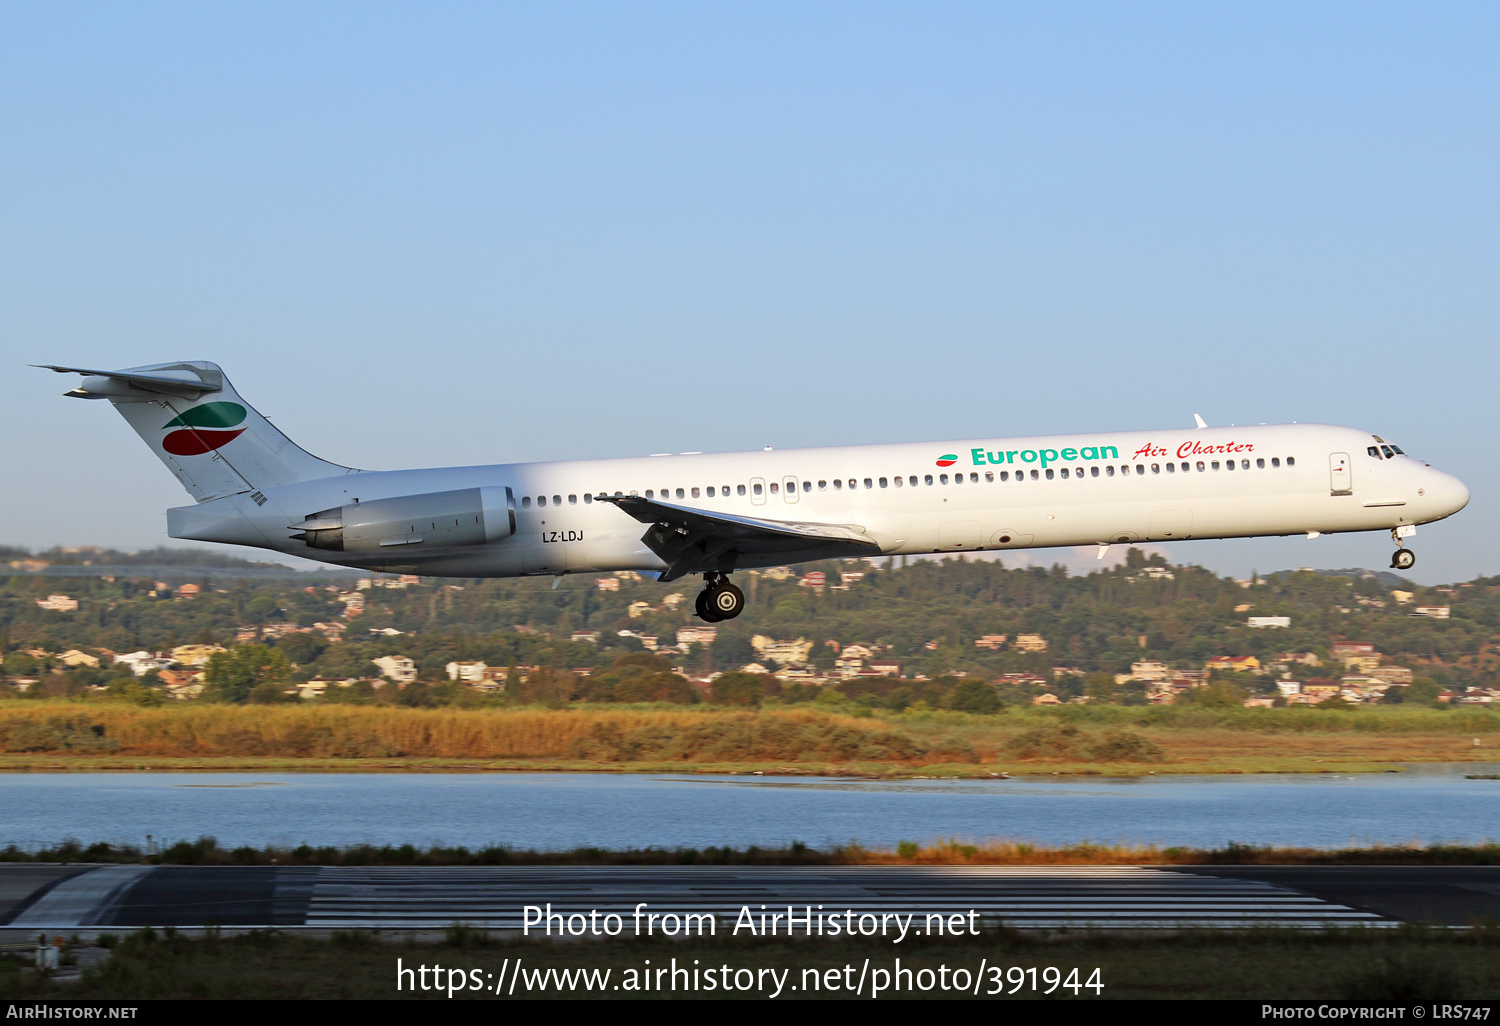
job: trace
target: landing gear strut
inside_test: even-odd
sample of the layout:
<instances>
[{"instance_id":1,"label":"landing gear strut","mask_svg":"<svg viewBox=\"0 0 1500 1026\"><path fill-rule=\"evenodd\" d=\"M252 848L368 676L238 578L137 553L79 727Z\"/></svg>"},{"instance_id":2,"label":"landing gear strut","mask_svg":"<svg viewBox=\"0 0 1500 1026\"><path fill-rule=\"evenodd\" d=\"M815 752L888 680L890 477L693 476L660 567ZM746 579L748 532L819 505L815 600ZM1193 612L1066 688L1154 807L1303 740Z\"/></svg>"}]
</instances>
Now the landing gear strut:
<instances>
[{"instance_id":1,"label":"landing gear strut","mask_svg":"<svg viewBox=\"0 0 1500 1026\"><path fill-rule=\"evenodd\" d=\"M695 610L701 619L710 624L737 617L745 608L745 600L742 591L729 582L726 574L714 572L704 573L705 587L695 601Z\"/></svg>"},{"instance_id":2,"label":"landing gear strut","mask_svg":"<svg viewBox=\"0 0 1500 1026\"><path fill-rule=\"evenodd\" d=\"M1401 540L1402 536L1397 529L1392 529L1392 536L1398 547L1392 557L1391 568L1402 570L1407 570L1414 566L1416 559L1414 552L1409 549L1405 548Z\"/></svg>"}]
</instances>

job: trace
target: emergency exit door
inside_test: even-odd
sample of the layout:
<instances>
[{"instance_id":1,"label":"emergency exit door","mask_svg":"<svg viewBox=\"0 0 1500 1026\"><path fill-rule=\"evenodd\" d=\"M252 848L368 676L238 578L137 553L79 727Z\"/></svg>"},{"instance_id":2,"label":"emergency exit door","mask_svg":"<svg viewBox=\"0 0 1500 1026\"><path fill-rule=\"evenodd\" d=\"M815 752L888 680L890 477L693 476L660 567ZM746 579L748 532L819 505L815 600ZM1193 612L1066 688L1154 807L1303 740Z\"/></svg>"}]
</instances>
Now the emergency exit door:
<instances>
[{"instance_id":1,"label":"emergency exit door","mask_svg":"<svg viewBox=\"0 0 1500 1026\"><path fill-rule=\"evenodd\" d=\"M1330 458L1330 480L1331 494L1338 495L1352 494L1352 478L1349 453L1331 453Z\"/></svg>"}]
</instances>

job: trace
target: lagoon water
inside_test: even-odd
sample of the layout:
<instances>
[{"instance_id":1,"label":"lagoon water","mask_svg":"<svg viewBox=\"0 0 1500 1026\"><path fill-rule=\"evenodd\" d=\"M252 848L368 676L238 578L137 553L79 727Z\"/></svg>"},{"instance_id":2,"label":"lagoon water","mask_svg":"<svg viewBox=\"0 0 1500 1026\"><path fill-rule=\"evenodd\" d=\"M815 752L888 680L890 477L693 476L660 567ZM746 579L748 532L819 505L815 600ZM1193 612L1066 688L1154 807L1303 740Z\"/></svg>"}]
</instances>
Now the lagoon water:
<instances>
[{"instance_id":1,"label":"lagoon water","mask_svg":"<svg viewBox=\"0 0 1500 1026\"><path fill-rule=\"evenodd\" d=\"M854 840L873 847L892 847L899 841L1008 839L1053 845L1084 841L1215 847L1230 841L1267 845L1329 847L1371 843L1468 842L1500 838L1500 780L1466 780L1465 773L1494 773L1495 766L1413 767L1399 774L1349 775L878 781L797 777L593 774L8 774L0 778L0 843L31 849L68 839L143 844L147 833L166 843L211 834L224 846L393 844L504 845L552 850L576 847L778 846L797 839L817 847Z\"/></svg>"}]
</instances>

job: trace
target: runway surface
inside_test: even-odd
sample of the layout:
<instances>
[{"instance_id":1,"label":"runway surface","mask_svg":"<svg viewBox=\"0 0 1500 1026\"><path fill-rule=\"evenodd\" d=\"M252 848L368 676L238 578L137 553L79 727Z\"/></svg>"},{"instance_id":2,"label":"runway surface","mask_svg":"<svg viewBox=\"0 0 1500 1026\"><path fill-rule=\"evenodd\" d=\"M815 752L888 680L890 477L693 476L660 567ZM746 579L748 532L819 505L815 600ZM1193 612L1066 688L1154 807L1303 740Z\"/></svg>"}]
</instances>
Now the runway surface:
<instances>
[{"instance_id":1,"label":"runway surface","mask_svg":"<svg viewBox=\"0 0 1500 1026\"><path fill-rule=\"evenodd\" d=\"M47 867L0 865L0 931L156 926L440 929L459 923L495 929L521 929L526 906L542 906L561 916L597 911L628 916L644 901L644 914L712 913L730 927L742 910L803 913L908 914L977 914L980 922L1023 928L1117 928L1390 926L1406 920L1458 926L1500 917L1500 867L698 867L225 867L149 866Z\"/></svg>"}]
</instances>

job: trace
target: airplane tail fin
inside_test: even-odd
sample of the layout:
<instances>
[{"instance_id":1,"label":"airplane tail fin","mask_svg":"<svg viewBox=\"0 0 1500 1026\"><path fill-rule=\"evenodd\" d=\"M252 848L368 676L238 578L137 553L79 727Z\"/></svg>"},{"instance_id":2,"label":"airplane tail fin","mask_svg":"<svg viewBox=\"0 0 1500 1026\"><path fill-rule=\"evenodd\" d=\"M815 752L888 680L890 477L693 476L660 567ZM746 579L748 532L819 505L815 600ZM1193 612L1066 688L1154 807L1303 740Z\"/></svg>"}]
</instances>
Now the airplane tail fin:
<instances>
[{"instance_id":1,"label":"airplane tail fin","mask_svg":"<svg viewBox=\"0 0 1500 1026\"><path fill-rule=\"evenodd\" d=\"M109 371L49 365L35 365L62 373L84 374L81 386L64 394L75 398L108 399L197 501L358 471L319 459L300 448L239 396L219 366L211 362L188 361Z\"/></svg>"}]
</instances>

